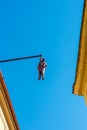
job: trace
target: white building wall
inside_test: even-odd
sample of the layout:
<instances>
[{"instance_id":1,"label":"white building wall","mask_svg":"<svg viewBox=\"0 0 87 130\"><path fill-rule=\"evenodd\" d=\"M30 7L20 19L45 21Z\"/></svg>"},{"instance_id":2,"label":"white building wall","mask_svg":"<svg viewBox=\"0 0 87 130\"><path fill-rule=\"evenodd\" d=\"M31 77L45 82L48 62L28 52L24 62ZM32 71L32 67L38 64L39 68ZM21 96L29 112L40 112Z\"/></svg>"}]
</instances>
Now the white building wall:
<instances>
[{"instance_id":1,"label":"white building wall","mask_svg":"<svg viewBox=\"0 0 87 130\"><path fill-rule=\"evenodd\" d=\"M0 130L9 130L6 120L4 116L4 114L0 105Z\"/></svg>"}]
</instances>

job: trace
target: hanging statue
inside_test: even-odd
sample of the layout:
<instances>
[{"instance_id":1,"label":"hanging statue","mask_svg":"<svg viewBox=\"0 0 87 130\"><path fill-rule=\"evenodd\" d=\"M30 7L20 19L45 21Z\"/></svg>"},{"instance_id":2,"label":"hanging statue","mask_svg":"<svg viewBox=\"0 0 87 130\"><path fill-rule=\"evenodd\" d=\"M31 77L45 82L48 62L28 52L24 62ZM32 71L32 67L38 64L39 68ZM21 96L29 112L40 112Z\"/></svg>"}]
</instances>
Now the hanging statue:
<instances>
[{"instance_id":1,"label":"hanging statue","mask_svg":"<svg viewBox=\"0 0 87 130\"><path fill-rule=\"evenodd\" d=\"M38 80L42 79L41 78L41 76L44 81L44 78L45 70L47 66L47 65L44 58L40 57L40 61L37 68L38 70Z\"/></svg>"}]
</instances>

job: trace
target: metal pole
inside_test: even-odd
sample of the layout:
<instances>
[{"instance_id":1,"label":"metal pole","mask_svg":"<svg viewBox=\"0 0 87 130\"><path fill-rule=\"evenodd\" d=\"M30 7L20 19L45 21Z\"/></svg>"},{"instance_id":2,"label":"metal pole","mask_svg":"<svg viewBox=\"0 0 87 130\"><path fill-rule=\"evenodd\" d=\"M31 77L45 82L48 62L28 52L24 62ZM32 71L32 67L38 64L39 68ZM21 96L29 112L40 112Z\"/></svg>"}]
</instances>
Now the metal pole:
<instances>
[{"instance_id":1,"label":"metal pole","mask_svg":"<svg viewBox=\"0 0 87 130\"><path fill-rule=\"evenodd\" d=\"M4 60L0 60L0 63L9 62L20 60L23 60L33 58L42 57L42 55L37 55L35 56L29 56L17 58L9 59Z\"/></svg>"}]
</instances>

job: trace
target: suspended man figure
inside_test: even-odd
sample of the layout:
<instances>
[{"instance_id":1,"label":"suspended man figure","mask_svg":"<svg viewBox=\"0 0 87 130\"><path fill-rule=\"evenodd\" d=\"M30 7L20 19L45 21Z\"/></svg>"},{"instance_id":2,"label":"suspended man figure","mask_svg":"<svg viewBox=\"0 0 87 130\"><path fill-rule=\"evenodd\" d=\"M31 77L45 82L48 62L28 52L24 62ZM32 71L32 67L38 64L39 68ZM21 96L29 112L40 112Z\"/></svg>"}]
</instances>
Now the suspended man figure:
<instances>
[{"instance_id":1,"label":"suspended man figure","mask_svg":"<svg viewBox=\"0 0 87 130\"><path fill-rule=\"evenodd\" d=\"M47 66L44 58L43 59L41 56L40 61L38 65L38 80L42 79L41 78L41 76L44 81L44 76L45 70Z\"/></svg>"}]
</instances>

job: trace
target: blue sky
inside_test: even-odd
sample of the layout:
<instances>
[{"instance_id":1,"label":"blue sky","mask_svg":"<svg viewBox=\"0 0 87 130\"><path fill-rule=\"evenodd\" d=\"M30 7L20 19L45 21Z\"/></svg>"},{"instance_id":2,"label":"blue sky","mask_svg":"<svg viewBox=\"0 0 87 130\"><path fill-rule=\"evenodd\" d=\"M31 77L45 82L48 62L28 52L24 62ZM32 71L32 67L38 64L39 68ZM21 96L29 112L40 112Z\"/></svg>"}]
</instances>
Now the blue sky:
<instances>
[{"instance_id":1,"label":"blue sky","mask_svg":"<svg viewBox=\"0 0 87 130\"><path fill-rule=\"evenodd\" d=\"M83 7L83 0L33 0L32 1L28 0L14 0L16 1L8 0L0 1L0 60L5 59L25 56L42 54L46 59L47 64L47 68L44 81L38 81L37 78L38 75L37 70L37 65L39 61L39 58L0 64L0 70L2 71L5 82L12 102L17 119L21 130L81 130L87 130L86 119L87 121L87 109L83 97L79 97L72 94L72 86L74 82L75 77L78 49L80 33L82 13Z\"/></svg>"}]
</instances>

